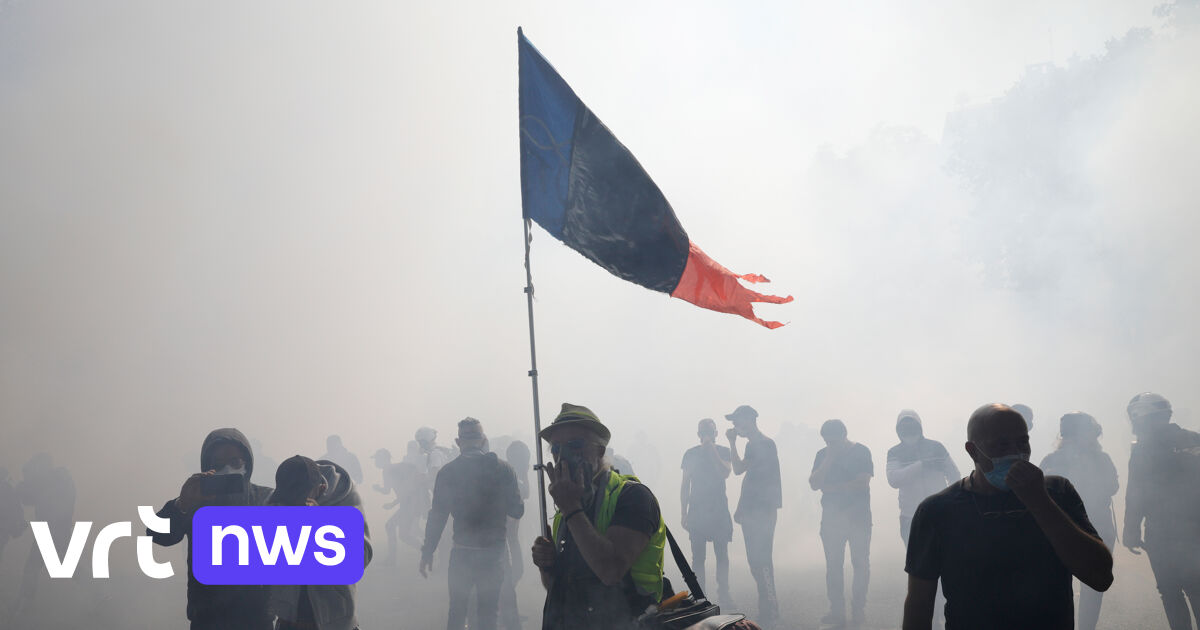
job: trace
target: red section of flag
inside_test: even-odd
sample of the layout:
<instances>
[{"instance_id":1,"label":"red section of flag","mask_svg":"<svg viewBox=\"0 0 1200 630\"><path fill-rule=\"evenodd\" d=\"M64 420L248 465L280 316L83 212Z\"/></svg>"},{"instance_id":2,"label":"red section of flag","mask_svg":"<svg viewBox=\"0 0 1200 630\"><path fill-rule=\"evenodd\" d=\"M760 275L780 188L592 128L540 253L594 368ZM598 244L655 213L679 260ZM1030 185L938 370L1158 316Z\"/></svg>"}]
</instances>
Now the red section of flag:
<instances>
[{"instance_id":1,"label":"red section of flag","mask_svg":"<svg viewBox=\"0 0 1200 630\"><path fill-rule=\"evenodd\" d=\"M689 253L685 269L671 296L710 310L739 315L771 329L783 326L780 322L762 320L754 315L753 302L781 304L791 302L792 296L782 297L760 294L741 285L739 279L751 282L768 282L768 278L755 274L736 275L713 260L693 242L689 244Z\"/></svg>"}]
</instances>

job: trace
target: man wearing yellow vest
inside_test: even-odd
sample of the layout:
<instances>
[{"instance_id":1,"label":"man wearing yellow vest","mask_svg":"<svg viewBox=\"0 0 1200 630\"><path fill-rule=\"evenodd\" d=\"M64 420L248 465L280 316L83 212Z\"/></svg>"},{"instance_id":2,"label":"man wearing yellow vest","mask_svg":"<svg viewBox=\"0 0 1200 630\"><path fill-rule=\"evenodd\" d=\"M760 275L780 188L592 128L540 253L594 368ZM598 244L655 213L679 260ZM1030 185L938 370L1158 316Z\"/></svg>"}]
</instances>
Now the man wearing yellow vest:
<instances>
[{"instance_id":1,"label":"man wearing yellow vest","mask_svg":"<svg viewBox=\"0 0 1200 630\"><path fill-rule=\"evenodd\" d=\"M622 630L636 628L636 618L662 598L665 528L655 496L633 476L617 474L603 454L612 434L588 408L564 403L560 414L539 436L550 443L554 463L546 463L550 494L556 506L551 538L538 537L531 551L547 593L543 614L542 630Z\"/></svg>"}]
</instances>

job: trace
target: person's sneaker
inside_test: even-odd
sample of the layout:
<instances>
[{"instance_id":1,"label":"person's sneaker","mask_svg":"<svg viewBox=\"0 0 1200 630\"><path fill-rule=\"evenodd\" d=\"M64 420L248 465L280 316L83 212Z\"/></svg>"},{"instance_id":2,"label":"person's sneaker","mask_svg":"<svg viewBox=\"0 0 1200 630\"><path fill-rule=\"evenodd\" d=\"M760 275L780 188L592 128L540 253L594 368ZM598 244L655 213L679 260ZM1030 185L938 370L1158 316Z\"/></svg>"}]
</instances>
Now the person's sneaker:
<instances>
[{"instance_id":1,"label":"person's sneaker","mask_svg":"<svg viewBox=\"0 0 1200 630\"><path fill-rule=\"evenodd\" d=\"M826 625L841 626L845 624L845 617L844 613L838 613L835 611L831 611L821 618L821 623Z\"/></svg>"},{"instance_id":2,"label":"person's sneaker","mask_svg":"<svg viewBox=\"0 0 1200 630\"><path fill-rule=\"evenodd\" d=\"M861 628L865 623L865 611L860 609L852 611L851 622L853 627L857 628Z\"/></svg>"}]
</instances>

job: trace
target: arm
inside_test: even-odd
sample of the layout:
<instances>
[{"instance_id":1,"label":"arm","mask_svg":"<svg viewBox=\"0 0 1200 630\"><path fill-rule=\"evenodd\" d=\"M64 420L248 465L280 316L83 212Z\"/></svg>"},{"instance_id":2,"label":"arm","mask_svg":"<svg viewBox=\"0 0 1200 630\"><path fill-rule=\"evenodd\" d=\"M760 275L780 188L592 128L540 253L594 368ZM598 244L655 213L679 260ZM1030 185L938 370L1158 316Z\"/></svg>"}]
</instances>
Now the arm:
<instances>
[{"instance_id":1,"label":"arm","mask_svg":"<svg viewBox=\"0 0 1200 630\"><path fill-rule=\"evenodd\" d=\"M827 448L818 452L814 465L814 469L809 478L810 487L815 491L820 490L824 490L825 480L835 458Z\"/></svg>"},{"instance_id":2,"label":"arm","mask_svg":"<svg viewBox=\"0 0 1200 630\"><path fill-rule=\"evenodd\" d=\"M1057 556L1076 578L1096 591L1106 591L1113 582L1113 559L1106 546L1096 537L1083 530L1047 493L1043 472L1030 462L1018 461L1013 466L1006 479L1013 491L1029 511L1053 547ZM1082 502L1071 488L1074 501Z\"/></svg>"},{"instance_id":3,"label":"arm","mask_svg":"<svg viewBox=\"0 0 1200 630\"><path fill-rule=\"evenodd\" d=\"M869 483L871 475L865 472L860 474L853 479L842 482L832 483L824 483L820 489L823 491L836 493L841 492L847 492L865 489L869 489Z\"/></svg>"},{"instance_id":4,"label":"arm","mask_svg":"<svg viewBox=\"0 0 1200 630\"><path fill-rule=\"evenodd\" d=\"M519 519L523 517L525 508L515 474L511 467L506 467L505 471L506 479L506 489L505 491L508 496L508 501L507 516L514 519Z\"/></svg>"},{"instance_id":5,"label":"arm","mask_svg":"<svg viewBox=\"0 0 1200 630\"><path fill-rule=\"evenodd\" d=\"M681 484L680 498L681 512L681 526L687 528L688 509L692 480L691 470L685 469L683 473L683 478Z\"/></svg>"},{"instance_id":6,"label":"arm","mask_svg":"<svg viewBox=\"0 0 1200 630\"><path fill-rule=\"evenodd\" d=\"M1129 467L1129 479L1125 499L1124 527L1122 533L1122 542L1134 555L1141 555L1139 549L1143 547L1142 534L1142 522L1145 517L1145 506L1142 498L1145 494L1141 486L1140 462L1136 455L1131 455ZM1137 444L1133 448L1138 449Z\"/></svg>"},{"instance_id":7,"label":"arm","mask_svg":"<svg viewBox=\"0 0 1200 630\"><path fill-rule=\"evenodd\" d=\"M146 529L146 535L150 536L155 544L166 546L172 546L180 542L184 536L190 533L191 523L190 515L184 515L176 504L177 499L171 499L157 513L157 517L169 519L170 523L170 531L166 533L161 533Z\"/></svg>"},{"instance_id":8,"label":"arm","mask_svg":"<svg viewBox=\"0 0 1200 630\"><path fill-rule=\"evenodd\" d=\"M746 462L739 456L737 448L737 435L735 429L729 429L726 433L730 450L731 458L731 470L736 475L741 475L746 471L747 467Z\"/></svg>"},{"instance_id":9,"label":"arm","mask_svg":"<svg viewBox=\"0 0 1200 630\"><path fill-rule=\"evenodd\" d=\"M435 487L430 510L427 517L425 536L419 570L423 577L427 575L427 569L432 569L432 562L434 553L440 540L449 516L451 502L449 482L439 474L435 482Z\"/></svg>"},{"instance_id":10,"label":"arm","mask_svg":"<svg viewBox=\"0 0 1200 630\"><path fill-rule=\"evenodd\" d=\"M960 470L943 446L943 472L947 484L951 484L960 479L961 475Z\"/></svg>"},{"instance_id":11,"label":"arm","mask_svg":"<svg viewBox=\"0 0 1200 630\"><path fill-rule=\"evenodd\" d=\"M889 454L886 464L886 476L890 486L897 489L902 485L909 483L915 479L919 474L923 465L920 460L906 464L902 462L896 457Z\"/></svg>"},{"instance_id":12,"label":"arm","mask_svg":"<svg viewBox=\"0 0 1200 630\"><path fill-rule=\"evenodd\" d=\"M584 560L605 586L613 586L619 584L623 576L628 573L637 557L649 542L649 535L621 526L610 526L604 535L598 534L591 522L580 512L572 518L567 524Z\"/></svg>"},{"instance_id":13,"label":"arm","mask_svg":"<svg viewBox=\"0 0 1200 630\"><path fill-rule=\"evenodd\" d=\"M935 597L937 590L937 580L929 580L909 575L907 596L904 603L902 627L903 630L927 630L931 628L935 605Z\"/></svg>"},{"instance_id":14,"label":"arm","mask_svg":"<svg viewBox=\"0 0 1200 630\"><path fill-rule=\"evenodd\" d=\"M1100 453L1102 460L1101 466L1103 471L1104 490L1107 496L1111 497L1115 495L1119 489L1119 480L1118 473L1110 457L1105 453Z\"/></svg>"},{"instance_id":15,"label":"arm","mask_svg":"<svg viewBox=\"0 0 1200 630\"><path fill-rule=\"evenodd\" d=\"M722 477L727 479L732 469L732 463L722 458L716 447L715 443L707 443L705 450L712 463L722 471Z\"/></svg>"}]
</instances>

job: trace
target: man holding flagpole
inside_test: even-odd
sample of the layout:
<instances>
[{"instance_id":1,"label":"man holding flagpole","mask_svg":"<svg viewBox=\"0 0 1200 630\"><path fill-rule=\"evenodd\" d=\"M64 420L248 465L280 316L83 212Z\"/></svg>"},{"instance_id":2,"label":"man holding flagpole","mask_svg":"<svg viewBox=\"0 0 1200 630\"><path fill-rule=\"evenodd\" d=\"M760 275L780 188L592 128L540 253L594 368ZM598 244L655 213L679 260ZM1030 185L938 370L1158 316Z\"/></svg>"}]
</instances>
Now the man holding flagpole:
<instances>
[{"instance_id":1,"label":"man holding flagpole","mask_svg":"<svg viewBox=\"0 0 1200 630\"><path fill-rule=\"evenodd\" d=\"M554 462L544 465L550 482L549 491L557 509L553 519L552 538L540 536L531 550L547 593L543 614L543 630L620 630L637 628L637 617L663 597L662 573L666 532L657 500L651 491L634 477L615 472L603 454L612 434L587 407L564 403L558 416L539 436L550 443Z\"/></svg>"}]
</instances>

